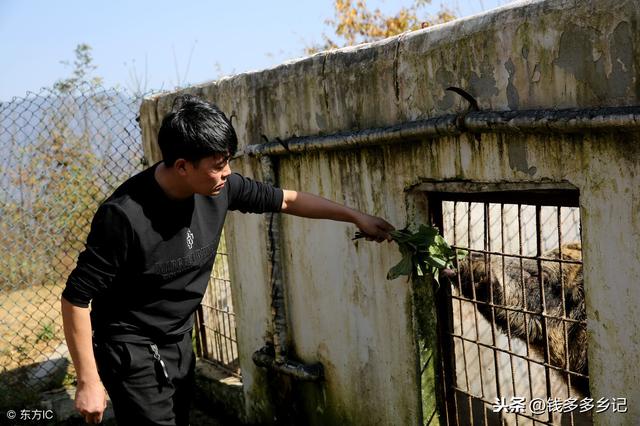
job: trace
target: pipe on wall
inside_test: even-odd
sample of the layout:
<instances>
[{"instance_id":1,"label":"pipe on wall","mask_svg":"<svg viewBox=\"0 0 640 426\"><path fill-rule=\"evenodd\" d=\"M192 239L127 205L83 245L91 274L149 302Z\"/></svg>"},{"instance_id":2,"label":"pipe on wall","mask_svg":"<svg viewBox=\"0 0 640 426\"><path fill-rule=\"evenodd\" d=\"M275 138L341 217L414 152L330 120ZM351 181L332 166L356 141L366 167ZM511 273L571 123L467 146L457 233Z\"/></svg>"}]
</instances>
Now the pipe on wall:
<instances>
[{"instance_id":1,"label":"pipe on wall","mask_svg":"<svg viewBox=\"0 0 640 426\"><path fill-rule=\"evenodd\" d=\"M266 217L266 226L268 231L267 240L268 272L271 291L271 305L272 323L270 329L271 341L267 341L265 346L254 353L252 359L256 365L303 381L315 381L323 378L323 367L321 363L311 364L305 364L292 360L287 357L288 332L283 278L280 248L280 236L281 222L279 213L268 213ZM263 155L260 159L264 182L277 187L276 174L273 158Z\"/></svg>"},{"instance_id":2,"label":"pipe on wall","mask_svg":"<svg viewBox=\"0 0 640 426\"><path fill-rule=\"evenodd\" d=\"M341 150L386 144L407 142L428 138L455 136L465 133L479 134L486 133L555 133L566 134L592 132L626 132L640 131L640 106L575 109L550 109L511 111L472 111L456 115L447 115L385 127L317 136L297 137L260 144L251 144L235 155L261 156L265 155L276 156L315 151Z\"/></svg>"},{"instance_id":3,"label":"pipe on wall","mask_svg":"<svg viewBox=\"0 0 640 426\"><path fill-rule=\"evenodd\" d=\"M267 240L267 255L269 260L267 270L271 292L272 336L272 342L275 352L275 360L280 363L284 361L285 356L287 352L287 323L285 307L283 279L282 278L280 250L280 214L270 213L265 216L266 222L265 224L268 231ZM263 177L263 181L273 186L277 186L273 160L268 156L263 156L260 160Z\"/></svg>"}]
</instances>

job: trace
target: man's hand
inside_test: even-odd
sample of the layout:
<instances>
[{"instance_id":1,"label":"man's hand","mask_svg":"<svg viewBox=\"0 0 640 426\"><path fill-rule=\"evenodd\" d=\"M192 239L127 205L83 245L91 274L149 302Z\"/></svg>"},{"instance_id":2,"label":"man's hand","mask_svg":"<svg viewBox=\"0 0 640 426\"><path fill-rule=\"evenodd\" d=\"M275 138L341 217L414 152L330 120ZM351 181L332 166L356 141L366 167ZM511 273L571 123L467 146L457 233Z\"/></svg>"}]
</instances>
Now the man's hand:
<instances>
[{"instance_id":1,"label":"man's hand","mask_svg":"<svg viewBox=\"0 0 640 426\"><path fill-rule=\"evenodd\" d=\"M396 228L383 219L360 212L356 219L355 223L368 241L374 241L381 242L386 240L391 242L392 238L389 232Z\"/></svg>"},{"instance_id":2,"label":"man's hand","mask_svg":"<svg viewBox=\"0 0 640 426\"><path fill-rule=\"evenodd\" d=\"M77 387L75 401L75 409L83 416L86 423L91 424L97 424L101 423L104 411L107 405L105 392L102 383L99 381L93 381L91 382L79 382Z\"/></svg>"}]
</instances>

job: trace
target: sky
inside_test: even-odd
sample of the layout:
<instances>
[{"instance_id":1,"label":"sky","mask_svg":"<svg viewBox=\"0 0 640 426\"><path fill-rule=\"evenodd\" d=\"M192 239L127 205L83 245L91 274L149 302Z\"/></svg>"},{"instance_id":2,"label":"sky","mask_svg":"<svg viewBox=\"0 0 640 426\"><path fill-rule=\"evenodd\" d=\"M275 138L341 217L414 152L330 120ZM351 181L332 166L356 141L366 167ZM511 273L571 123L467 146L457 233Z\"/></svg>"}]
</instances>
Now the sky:
<instances>
[{"instance_id":1,"label":"sky","mask_svg":"<svg viewBox=\"0 0 640 426\"><path fill-rule=\"evenodd\" d=\"M214 80L222 76L272 67L287 60L304 56L304 48L323 43L323 34L332 35L331 28L324 22L334 17L333 0L211 1L121 0L0 0L0 102L51 86L56 80L70 76L72 68L61 63L66 60L73 63L75 47L82 42L92 46L93 61L97 68L93 75L103 77L104 87L117 87L132 90L138 88L157 91ZM472 15L506 4L510 0L452 0L446 4L460 17ZM380 8L383 12L392 13L402 6L410 6L414 0L368 0L369 9ZM432 0L432 4L424 8L425 13L435 14L440 8L439 0Z\"/></svg>"}]
</instances>

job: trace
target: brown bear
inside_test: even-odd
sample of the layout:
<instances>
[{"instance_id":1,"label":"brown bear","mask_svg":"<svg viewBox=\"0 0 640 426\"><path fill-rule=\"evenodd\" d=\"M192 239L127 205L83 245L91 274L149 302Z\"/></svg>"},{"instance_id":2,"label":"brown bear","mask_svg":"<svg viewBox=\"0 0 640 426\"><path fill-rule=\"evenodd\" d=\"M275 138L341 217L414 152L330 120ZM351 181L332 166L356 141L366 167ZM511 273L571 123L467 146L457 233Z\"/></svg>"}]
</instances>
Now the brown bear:
<instances>
[{"instance_id":1,"label":"brown bear","mask_svg":"<svg viewBox=\"0 0 640 426\"><path fill-rule=\"evenodd\" d=\"M586 317L580 243L572 243L542 254L541 259L560 259L560 250L563 260L578 262L567 263L549 260L527 259L478 253L472 253L458 264L458 278L452 280L464 297L477 301L478 310L490 323L494 315L496 325L506 333L508 327L511 334L525 340L544 354L548 346L550 364L569 371L572 385L585 396L589 394L588 379ZM543 294L545 304L547 345L543 331ZM568 373L564 373L565 381Z\"/></svg>"}]
</instances>

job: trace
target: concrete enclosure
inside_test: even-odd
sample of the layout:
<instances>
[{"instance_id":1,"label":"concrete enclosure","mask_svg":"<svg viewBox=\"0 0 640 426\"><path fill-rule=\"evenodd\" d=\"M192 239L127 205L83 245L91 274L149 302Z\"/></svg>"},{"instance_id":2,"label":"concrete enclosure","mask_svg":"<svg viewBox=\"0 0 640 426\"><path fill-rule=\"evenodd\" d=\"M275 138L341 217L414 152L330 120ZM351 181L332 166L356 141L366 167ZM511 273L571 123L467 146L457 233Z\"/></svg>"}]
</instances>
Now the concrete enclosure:
<instances>
[{"instance_id":1,"label":"concrete enclosure","mask_svg":"<svg viewBox=\"0 0 640 426\"><path fill-rule=\"evenodd\" d=\"M517 3L474 17L361 46L322 53L262 71L249 73L146 99L140 113L147 156L154 161L161 159L155 138L162 118L178 93L191 93L216 103L233 121L242 149L270 141L380 128L467 111L468 103L445 87L461 87L476 98L481 110L505 111L632 106L640 104L640 6L636 0L550 0ZM280 187L311 192L387 219L398 228L427 222L428 195L419 188L426 183L433 190L460 188L479 192L484 187L518 189L574 188L578 190L586 300L590 389L593 398L628 398L628 413L593 413L595 424L637 424L640 419L640 199L640 126L596 131L561 132L549 126L548 130L500 132L484 131L479 138L467 132L403 138L344 149L298 151L273 157L277 181ZM444 416L434 401L440 398L435 363L421 382L417 316L424 315L428 328L437 326L432 295L418 303L411 284L403 278L387 281L386 273L400 258L396 245L351 241L357 228L350 224L305 219L282 215L280 233L290 357L307 363L322 362L326 378L319 383L283 382L253 363L251 357L271 333L271 290L269 286L266 225L261 216L231 213L225 225L243 383L244 421L267 423L281 421L286 403L300 424L415 425ZM264 174L257 157L245 154L231 164L235 170L260 180ZM436 349L434 342L427 342L428 350ZM434 329L425 332L435 340Z\"/></svg>"}]
</instances>

